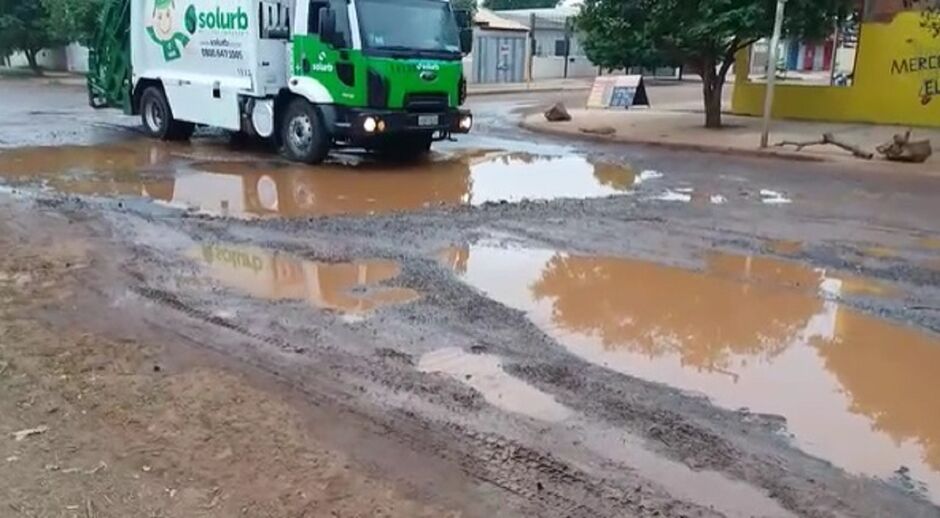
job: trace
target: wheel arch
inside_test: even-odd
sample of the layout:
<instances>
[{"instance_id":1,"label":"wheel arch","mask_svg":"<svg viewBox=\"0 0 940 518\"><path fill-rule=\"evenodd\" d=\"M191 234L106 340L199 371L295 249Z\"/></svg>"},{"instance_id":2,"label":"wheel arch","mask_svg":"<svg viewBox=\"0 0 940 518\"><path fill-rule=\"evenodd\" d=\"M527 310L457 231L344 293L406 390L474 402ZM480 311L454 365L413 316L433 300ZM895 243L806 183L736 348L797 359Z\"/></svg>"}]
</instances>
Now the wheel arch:
<instances>
[{"instance_id":1,"label":"wheel arch","mask_svg":"<svg viewBox=\"0 0 940 518\"><path fill-rule=\"evenodd\" d=\"M316 102L307 97L287 88L282 88L275 98L275 128L277 128L274 134L278 145L282 144L281 139L280 130L283 119L291 103L297 99L302 99L308 102L317 112L324 126L333 138L333 129L337 120L337 114L333 105Z\"/></svg>"},{"instance_id":2,"label":"wheel arch","mask_svg":"<svg viewBox=\"0 0 940 518\"><path fill-rule=\"evenodd\" d=\"M161 79L143 78L138 80L134 88L131 106L131 115L140 115L141 111L141 107L140 106L143 93L145 91L150 87L155 87L161 90L166 95Z\"/></svg>"}]
</instances>

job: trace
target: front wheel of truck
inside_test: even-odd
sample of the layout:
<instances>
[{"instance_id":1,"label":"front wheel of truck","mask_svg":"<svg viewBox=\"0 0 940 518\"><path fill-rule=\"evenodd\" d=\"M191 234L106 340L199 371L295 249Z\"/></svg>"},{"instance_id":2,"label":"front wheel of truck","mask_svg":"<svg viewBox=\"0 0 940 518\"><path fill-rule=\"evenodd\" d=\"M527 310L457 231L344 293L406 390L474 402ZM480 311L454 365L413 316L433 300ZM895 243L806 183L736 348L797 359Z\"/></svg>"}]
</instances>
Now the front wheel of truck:
<instances>
[{"instance_id":1,"label":"front wheel of truck","mask_svg":"<svg viewBox=\"0 0 940 518\"><path fill-rule=\"evenodd\" d=\"M151 137L169 141L179 141L188 140L196 129L194 124L174 119L169 103L162 89L155 86L150 86L142 93L140 104L140 111L144 128L147 134Z\"/></svg>"},{"instance_id":2,"label":"front wheel of truck","mask_svg":"<svg viewBox=\"0 0 940 518\"><path fill-rule=\"evenodd\" d=\"M328 134L316 108L306 100L298 98L291 101L285 114L281 119L280 136L283 155L290 160L311 164L321 163L327 156L330 148L331 140Z\"/></svg>"}]
</instances>

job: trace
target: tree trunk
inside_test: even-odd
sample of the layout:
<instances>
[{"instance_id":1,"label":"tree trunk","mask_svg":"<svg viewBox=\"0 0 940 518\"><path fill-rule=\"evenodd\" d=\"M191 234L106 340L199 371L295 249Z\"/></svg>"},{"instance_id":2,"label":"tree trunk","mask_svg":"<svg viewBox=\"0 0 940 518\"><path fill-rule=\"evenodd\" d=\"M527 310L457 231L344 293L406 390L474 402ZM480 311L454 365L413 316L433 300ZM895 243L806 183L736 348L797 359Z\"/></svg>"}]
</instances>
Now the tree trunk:
<instances>
[{"instance_id":1,"label":"tree trunk","mask_svg":"<svg viewBox=\"0 0 940 518\"><path fill-rule=\"evenodd\" d=\"M703 90L706 118L705 128L722 128L722 94L725 78L723 74L719 74L716 70L716 62L712 59L707 59L703 61L700 73L703 80Z\"/></svg>"},{"instance_id":2,"label":"tree trunk","mask_svg":"<svg viewBox=\"0 0 940 518\"><path fill-rule=\"evenodd\" d=\"M37 50L27 49L23 51L26 56L29 68L37 75L42 75L42 70L38 63L37 56Z\"/></svg>"}]
</instances>

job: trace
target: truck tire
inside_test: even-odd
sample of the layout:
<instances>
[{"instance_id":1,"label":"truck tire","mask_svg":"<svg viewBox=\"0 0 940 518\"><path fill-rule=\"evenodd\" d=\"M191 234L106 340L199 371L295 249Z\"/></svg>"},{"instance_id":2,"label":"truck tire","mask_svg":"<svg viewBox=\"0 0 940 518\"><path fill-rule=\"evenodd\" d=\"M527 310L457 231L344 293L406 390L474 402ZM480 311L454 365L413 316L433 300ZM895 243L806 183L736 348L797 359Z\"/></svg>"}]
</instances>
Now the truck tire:
<instances>
[{"instance_id":1,"label":"truck tire","mask_svg":"<svg viewBox=\"0 0 940 518\"><path fill-rule=\"evenodd\" d=\"M150 86L145 89L141 97L140 111L144 128L147 134L152 137L167 141L181 141L188 140L193 134L196 126L192 123L174 120L171 108L162 89L155 86Z\"/></svg>"},{"instance_id":2,"label":"truck tire","mask_svg":"<svg viewBox=\"0 0 940 518\"><path fill-rule=\"evenodd\" d=\"M332 140L328 133L316 108L305 99L298 98L291 101L284 115L280 120L281 126L279 130L282 154L289 160L311 164L319 164L328 156Z\"/></svg>"}]
</instances>

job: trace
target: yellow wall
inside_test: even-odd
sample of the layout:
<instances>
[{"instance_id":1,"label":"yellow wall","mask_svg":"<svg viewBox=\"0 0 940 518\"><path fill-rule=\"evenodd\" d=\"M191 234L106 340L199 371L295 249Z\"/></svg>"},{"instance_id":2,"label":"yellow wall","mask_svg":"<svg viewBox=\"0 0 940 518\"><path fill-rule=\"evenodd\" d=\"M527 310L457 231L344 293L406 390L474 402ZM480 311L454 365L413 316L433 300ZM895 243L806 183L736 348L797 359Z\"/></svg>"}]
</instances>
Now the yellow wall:
<instances>
[{"instance_id":1,"label":"yellow wall","mask_svg":"<svg viewBox=\"0 0 940 518\"><path fill-rule=\"evenodd\" d=\"M923 126L940 126L940 38L934 38L930 32L920 26L920 14L913 12L905 12L897 15L891 23L867 23L862 25L853 86L843 87L779 84L775 89L774 116L780 118L881 123ZM749 64L746 50L739 55L732 104L732 112L744 115L762 115L765 84L748 81Z\"/></svg>"}]
</instances>

